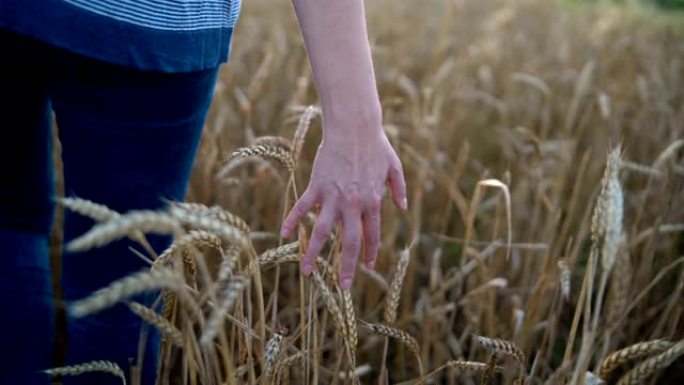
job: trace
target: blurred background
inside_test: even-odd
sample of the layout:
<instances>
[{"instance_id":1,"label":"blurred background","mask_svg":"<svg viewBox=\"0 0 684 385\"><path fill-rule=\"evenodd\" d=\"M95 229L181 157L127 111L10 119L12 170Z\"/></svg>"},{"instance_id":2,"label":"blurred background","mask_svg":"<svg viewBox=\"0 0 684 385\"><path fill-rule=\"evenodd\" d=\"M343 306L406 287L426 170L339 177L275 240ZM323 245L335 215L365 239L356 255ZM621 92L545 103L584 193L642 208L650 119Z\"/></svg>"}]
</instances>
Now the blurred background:
<instances>
[{"instance_id":1,"label":"blurred background","mask_svg":"<svg viewBox=\"0 0 684 385\"><path fill-rule=\"evenodd\" d=\"M593 361L618 348L653 338L684 339L683 301L684 209L684 3L680 0L625 1L367 0L368 25L386 130L403 161L409 188L410 213L403 217L386 202L379 271L388 280L401 250L415 238L397 324L418 338L425 366L431 368L458 357L485 359L468 337L473 334L516 340L534 364L535 382L565 383L556 377L578 354L580 338L567 350L589 253L591 217L609 150L621 146L624 163L619 177L624 189L624 235L615 269L611 271L599 334L592 349ZM267 163L224 171L226 153L263 135L292 136L304 107L317 103L315 88L289 0L246 0L229 63L224 68L194 174L189 200L219 204L243 216L256 231L276 232L281 221L286 177ZM354 296L360 318L377 319L384 294L369 275L360 273ZM472 206L479 181L495 177L510 188L513 247L511 260L506 260L506 213L504 197L497 189L483 188L478 206ZM314 117L297 177L300 192L307 184L309 167L320 138L320 119ZM398 346L389 353L390 383L412 377L413 359ZM360 360L378 369L378 339L369 339L359 347ZM295 266L282 271L281 290L296 302ZM561 260L571 272L571 293L566 300L560 295ZM684 365L680 360L657 383L681 383ZM471 383L477 376L450 373L439 381ZM466 278L460 277L465 263L474 259L480 262Z\"/></svg>"}]
</instances>

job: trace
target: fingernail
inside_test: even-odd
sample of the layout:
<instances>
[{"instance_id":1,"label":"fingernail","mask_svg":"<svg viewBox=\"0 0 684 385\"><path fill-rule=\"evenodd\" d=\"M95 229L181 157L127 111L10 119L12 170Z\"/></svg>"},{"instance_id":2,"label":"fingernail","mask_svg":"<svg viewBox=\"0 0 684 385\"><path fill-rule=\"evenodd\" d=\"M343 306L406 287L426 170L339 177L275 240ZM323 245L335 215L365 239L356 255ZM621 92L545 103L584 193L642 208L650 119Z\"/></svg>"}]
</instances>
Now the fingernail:
<instances>
[{"instance_id":1,"label":"fingernail","mask_svg":"<svg viewBox=\"0 0 684 385\"><path fill-rule=\"evenodd\" d=\"M348 290L351 288L352 284L352 279L350 278L343 278L341 284L341 288L344 290Z\"/></svg>"},{"instance_id":2,"label":"fingernail","mask_svg":"<svg viewBox=\"0 0 684 385\"><path fill-rule=\"evenodd\" d=\"M408 209L407 208L408 202L407 204L407 199L408 198L404 197L401 203L401 208L404 210Z\"/></svg>"},{"instance_id":3,"label":"fingernail","mask_svg":"<svg viewBox=\"0 0 684 385\"><path fill-rule=\"evenodd\" d=\"M284 238L288 237L289 233L288 229L284 228L286 227L281 227L280 236Z\"/></svg>"}]
</instances>

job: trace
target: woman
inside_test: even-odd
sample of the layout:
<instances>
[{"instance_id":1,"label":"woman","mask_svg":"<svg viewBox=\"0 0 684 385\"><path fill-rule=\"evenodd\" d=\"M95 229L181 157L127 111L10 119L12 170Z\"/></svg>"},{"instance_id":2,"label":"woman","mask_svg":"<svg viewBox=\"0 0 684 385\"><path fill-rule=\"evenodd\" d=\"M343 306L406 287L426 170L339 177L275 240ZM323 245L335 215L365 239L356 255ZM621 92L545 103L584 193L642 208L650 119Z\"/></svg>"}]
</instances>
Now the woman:
<instances>
[{"instance_id":1,"label":"woman","mask_svg":"<svg viewBox=\"0 0 684 385\"><path fill-rule=\"evenodd\" d=\"M182 200L220 64L227 60L232 33L239 11L239 0L5 0L0 3L0 40L5 56L0 65L0 124L4 129L0 159L3 178L0 196L0 294L5 311L0 320L0 369L3 384L48 384L48 379L37 371L50 367L54 329L54 308L48 253L54 198L50 126L52 109L58 122L64 169L65 193L99 202L121 211L161 207L163 198ZM380 203L385 183L389 182L395 205L406 209L405 187L401 165L381 127L381 110L376 88L365 23L362 0L293 0L311 63L323 113L324 136L314 163L311 182L282 225L282 236L290 236L301 218L316 205L322 207L300 269L307 276L336 222L343 224L340 284L345 290L351 287L362 240L365 244L364 264L374 266L380 238ZM96 315L68 322L68 364L104 359L115 361L123 368L129 368L129 358L137 356L139 321L121 306ZM81 298L111 281L143 268L142 262L129 252L124 241L83 254L63 254L62 283L66 302ZM86 231L93 223L66 212L64 228L65 242ZM147 349L142 384L154 383L154 349ZM70 380L74 383L116 383L106 376L86 375ZM153 238L153 247L162 250L167 239Z\"/></svg>"}]
</instances>

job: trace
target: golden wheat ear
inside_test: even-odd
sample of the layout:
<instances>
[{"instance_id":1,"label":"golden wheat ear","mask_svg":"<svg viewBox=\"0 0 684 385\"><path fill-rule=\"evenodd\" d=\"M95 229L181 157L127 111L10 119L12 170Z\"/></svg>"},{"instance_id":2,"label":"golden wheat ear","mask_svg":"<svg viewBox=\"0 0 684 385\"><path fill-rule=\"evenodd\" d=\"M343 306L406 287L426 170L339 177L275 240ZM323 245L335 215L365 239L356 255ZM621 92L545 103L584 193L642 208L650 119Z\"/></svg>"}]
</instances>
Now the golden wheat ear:
<instances>
[{"instance_id":1,"label":"golden wheat ear","mask_svg":"<svg viewBox=\"0 0 684 385\"><path fill-rule=\"evenodd\" d=\"M66 208L83 216L89 217L98 222L103 222L117 218L121 215L114 210L111 209L105 205L96 203L85 199L73 197L63 197L61 198L57 198L57 202L62 204Z\"/></svg>"},{"instance_id":2,"label":"golden wheat ear","mask_svg":"<svg viewBox=\"0 0 684 385\"><path fill-rule=\"evenodd\" d=\"M168 269L157 269L159 270L142 271L125 277L113 282L108 286L83 299L75 301L69 305L69 312L71 316L79 318L95 313L110 307L134 295L149 291L160 289L170 289L179 292L183 292L185 283L182 278L176 273Z\"/></svg>"},{"instance_id":3,"label":"golden wheat ear","mask_svg":"<svg viewBox=\"0 0 684 385\"><path fill-rule=\"evenodd\" d=\"M230 159L243 158L260 158L269 161L273 161L286 167L288 171L292 172L294 169L294 162L292 156L292 154L281 147L273 145L252 145L254 146L240 148L234 151L230 155Z\"/></svg>"},{"instance_id":4,"label":"golden wheat ear","mask_svg":"<svg viewBox=\"0 0 684 385\"><path fill-rule=\"evenodd\" d=\"M260 136L255 139L253 145L262 145L280 147L286 151L291 152L293 148L293 145L290 139L284 137L276 136Z\"/></svg>"},{"instance_id":5,"label":"golden wheat ear","mask_svg":"<svg viewBox=\"0 0 684 385\"><path fill-rule=\"evenodd\" d=\"M607 380L613 371L620 366L631 361L661 353L673 346L673 343L669 341L657 339L655 340L637 343L609 354L602 362L599 373L602 379Z\"/></svg>"},{"instance_id":6,"label":"golden wheat ear","mask_svg":"<svg viewBox=\"0 0 684 385\"><path fill-rule=\"evenodd\" d=\"M213 312L208 320L207 325L200 338L200 344L204 346L210 345L218 334L225 320L225 316L233 307L238 298L241 296L244 289L249 283L246 277L239 275L233 277L222 292Z\"/></svg>"},{"instance_id":7,"label":"golden wheat ear","mask_svg":"<svg viewBox=\"0 0 684 385\"><path fill-rule=\"evenodd\" d=\"M399 261L396 267L396 269L391 281L389 293L387 297L385 305L384 320L385 324L391 325L395 322L397 315L397 311L399 304L403 283L408 267L410 259L410 248L405 248L400 254Z\"/></svg>"},{"instance_id":8,"label":"golden wheat ear","mask_svg":"<svg viewBox=\"0 0 684 385\"><path fill-rule=\"evenodd\" d=\"M314 106L308 106L300 116L296 130L293 138L293 142L291 155L295 166L299 161L301 153L305 140L306 135L309 129L311 121L316 115L321 113L320 109Z\"/></svg>"},{"instance_id":9,"label":"golden wheat ear","mask_svg":"<svg viewBox=\"0 0 684 385\"><path fill-rule=\"evenodd\" d=\"M684 340L681 340L665 351L646 360L641 362L628 372L618 381L617 385L636 385L643 384L647 378L653 376L656 372L669 366L682 355L684 355Z\"/></svg>"},{"instance_id":10,"label":"golden wheat ear","mask_svg":"<svg viewBox=\"0 0 684 385\"><path fill-rule=\"evenodd\" d=\"M157 329L165 340L170 340L176 347L183 347L183 337L181 331L169 321L152 309L136 302L127 303L127 305L131 311L137 315L143 320Z\"/></svg>"},{"instance_id":11,"label":"golden wheat ear","mask_svg":"<svg viewBox=\"0 0 684 385\"><path fill-rule=\"evenodd\" d=\"M98 360L76 365L66 366L48 369L43 371L43 372L52 377L59 376L76 376L88 373L98 372L110 374L120 378L123 385L126 385L126 379L123 370L114 362L103 360Z\"/></svg>"},{"instance_id":12,"label":"golden wheat ear","mask_svg":"<svg viewBox=\"0 0 684 385\"><path fill-rule=\"evenodd\" d=\"M362 325L373 334L390 338L396 340L406 346L415 356L422 376L423 372L422 363L419 344L415 338L407 332L399 328L380 324L373 324L362 321Z\"/></svg>"},{"instance_id":13,"label":"golden wheat ear","mask_svg":"<svg viewBox=\"0 0 684 385\"><path fill-rule=\"evenodd\" d=\"M85 234L73 240L67 244L66 249L71 252L80 252L89 250L93 248L102 246L124 237L132 235L136 232L160 234L165 235L171 234L180 229L179 222L167 213L147 210L141 210L139 211L132 211L103 223L98 224Z\"/></svg>"}]
</instances>

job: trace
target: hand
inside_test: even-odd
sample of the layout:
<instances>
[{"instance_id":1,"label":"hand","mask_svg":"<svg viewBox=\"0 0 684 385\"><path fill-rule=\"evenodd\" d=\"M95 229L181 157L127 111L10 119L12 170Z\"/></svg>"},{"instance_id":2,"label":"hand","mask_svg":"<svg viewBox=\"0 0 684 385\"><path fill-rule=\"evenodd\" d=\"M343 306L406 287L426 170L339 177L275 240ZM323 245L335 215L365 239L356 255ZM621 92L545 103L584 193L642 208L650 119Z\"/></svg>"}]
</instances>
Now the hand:
<instances>
[{"instance_id":1,"label":"hand","mask_svg":"<svg viewBox=\"0 0 684 385\"><path fill-rule=\"evenodd\" d=\"M307 276L313 271L316 258L320 253L335 225L339 220L342 225L342 247L340 285L343 290L350 289L353 282L357 259L361 246L362 234L365 245L364 263L369 268L374 268L380 244L381 222L381 203L385 182L389 183L393 201L395 205L405 210L407 206L405 182L401 163L379 124L375 127L354 129L339 127L335 124L327 125L324 121L325 133L314 162L309 186L296 203L282 225L281 234L284 238L290 236L302 218L317 205L321 205L321 210L312 232L306 253L300 263L301 272Z\"/></svg>"}]
</instances>

